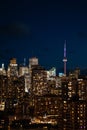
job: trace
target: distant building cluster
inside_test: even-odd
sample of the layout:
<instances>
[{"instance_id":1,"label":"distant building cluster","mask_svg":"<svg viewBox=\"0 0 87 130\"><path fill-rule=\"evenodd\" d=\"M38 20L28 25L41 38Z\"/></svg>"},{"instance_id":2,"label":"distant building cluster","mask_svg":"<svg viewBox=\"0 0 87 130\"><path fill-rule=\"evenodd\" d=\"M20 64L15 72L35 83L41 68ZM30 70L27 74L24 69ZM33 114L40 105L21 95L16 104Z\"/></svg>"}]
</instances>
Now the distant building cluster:
<instances>
[{"instance_id":1,"label":"distant building cluster","mask_svg":"<svg viewBox=\"0 0 87 130\"><path fill-rule=\"evenodd\" d=\"M0 69L0 102L1 100L0 109L1 111L4 110L10 115L13 115L13 118L16 119L21 118L22 116L39 118L40 117L44 118L48 117L53 120L55 119L58 124L58 127L62 130L71 130L75 129L79 130L82 129L86 130L87 128L87 81L87 77L85 76L80 76L80 71L78 68L72 72L71 71L68 75L62 74L64 73L59 73L59 75L56 74L56 68L54 67L49 70L47 70L41 66L39 64L38 58L34 57L29 59L29 64L27 67L26 64L25 64L21 66L18 65L16 59L14 58L11 59L7 69L6 71L3 63L1 68Z\"/></svg>"},{"instance_id":2,"label":"distant building cluster","mask_svg":"<svg viewBox=\"0 0 87 130\"><path fill-rule=\"evenodd\" d=\"M38 58L34 57L30 59L29 60L29 65L26 66L25 64L19 66L17 63L16 58L13 58L11 59L7 69L6 71L3 63L2 66L2 68L0 68L0 74L1 78L3 75L3 79L5 76L5 80L7 78L9 82L13 80L15 81L23 78L24 82L23 88L24 86L24 92L28 92L30 95L32 92L36 95L42 95L47 92L47 80L54 80L56 76L56 68L54 67L48 71L49 70L47 70L41 66L40 66L38 62Z\"/></svg>"}]
</instances>

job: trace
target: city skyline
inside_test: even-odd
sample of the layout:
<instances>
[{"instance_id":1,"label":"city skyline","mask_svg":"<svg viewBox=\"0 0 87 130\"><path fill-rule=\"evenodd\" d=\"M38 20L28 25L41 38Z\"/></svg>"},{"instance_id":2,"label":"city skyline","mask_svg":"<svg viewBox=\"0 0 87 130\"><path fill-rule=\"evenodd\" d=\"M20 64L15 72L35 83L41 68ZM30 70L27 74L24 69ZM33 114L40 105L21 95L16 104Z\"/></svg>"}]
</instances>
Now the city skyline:
<instances>
[{"instance_id":1,"label":"city skyline","mask_svg":"<svg viewBox=\"0 0 87 130\"><path fill-rule=\"evenodd\" d=\"M87 128L87 117L86 119L87 111L87 76L85 75L80 75L80 69L77 69L67 75L66 74L66 73L57 75L56 72L56 68L51 68L53 69L47 70L40 65L39 66L38 58L29 58L29 66L18 66L16 58L11 59L7 70L5 70L4 65L5 64L2 64L2 68L0 68L0 110L1 113L0 117L0 127L4 127L15 128L38 128L44 128L44 125L48 130L52 128L56 128L62 130L62 129L71 130L82 130L86 130ZM66 44L64 44L64 57L63 61L65 65L66 61ZM65 71L66 67L64 64L64 69ZM24 64L26 60L24 58ZM7 126L6 124L7 121Z\"/></svg>"}]
</instances>

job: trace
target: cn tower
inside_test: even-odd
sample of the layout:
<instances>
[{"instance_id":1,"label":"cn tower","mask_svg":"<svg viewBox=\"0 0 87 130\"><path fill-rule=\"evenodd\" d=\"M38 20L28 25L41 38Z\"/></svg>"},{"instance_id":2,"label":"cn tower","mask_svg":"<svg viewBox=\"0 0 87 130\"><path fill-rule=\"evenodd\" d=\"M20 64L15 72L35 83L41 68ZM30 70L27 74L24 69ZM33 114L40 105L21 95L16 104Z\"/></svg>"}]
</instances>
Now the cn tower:
<instances>
[{"instance_id":1,"label":"cn tower","mask_svg":"<svg viewBox=\"0 0 87 130\"><path fill-rule=\"evenodd\" d=\"M63 60L64 64L64 74L66 77L66 64L67 60L66 55L66 41L65 39L64 48L64 56Z\"/></svg>"}]
</instances>

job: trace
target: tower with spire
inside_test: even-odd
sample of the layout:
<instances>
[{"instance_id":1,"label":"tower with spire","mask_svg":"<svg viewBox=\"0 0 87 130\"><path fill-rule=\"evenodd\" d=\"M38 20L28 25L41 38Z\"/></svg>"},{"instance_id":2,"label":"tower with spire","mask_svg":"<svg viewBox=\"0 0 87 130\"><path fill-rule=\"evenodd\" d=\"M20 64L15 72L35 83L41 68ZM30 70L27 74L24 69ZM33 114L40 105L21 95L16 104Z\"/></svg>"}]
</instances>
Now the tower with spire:
<instances>
[{"instance_id":1,"label":"tower with spire","mask_svg":"<svg viewBox=\"0 0 87 130\"><path fill-rule=\"evenodd\" d=\"M67 60L66 55L66 41L65 39L64 48L64 56L63 60L64 64L64 74L66 77L66 64Z\"/></svg>"},{"instance_id":2,"label":"tower with spire","mask_svg":"<svg viewBox=\"0 0 87 130\"><path fill-rule=\"evenodd\" d=\"M24 61L23 65L26 66L26 58L24 58Z\"/></svg>"}]
</instances>

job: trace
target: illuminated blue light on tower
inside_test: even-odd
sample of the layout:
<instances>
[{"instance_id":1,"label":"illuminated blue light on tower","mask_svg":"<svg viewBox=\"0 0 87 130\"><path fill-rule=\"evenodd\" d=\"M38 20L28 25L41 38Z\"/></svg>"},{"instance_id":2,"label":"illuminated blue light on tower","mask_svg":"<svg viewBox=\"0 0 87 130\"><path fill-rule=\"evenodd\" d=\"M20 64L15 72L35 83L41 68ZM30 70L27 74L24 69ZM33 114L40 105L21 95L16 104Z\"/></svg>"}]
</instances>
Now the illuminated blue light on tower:
<instances>
[{"instance_id":1,"label":"illuminated blue light on tower","mask_svg":"<svg viewBox=\"0 0 87 130\"><path fill-rule=\"evenodd\" d=\"M63 60L64 64L64 75L66 75L66 64L67 60L66 55L66 41L65 39L64 48L64 56Z\"/></svg>"}]
</instances>

